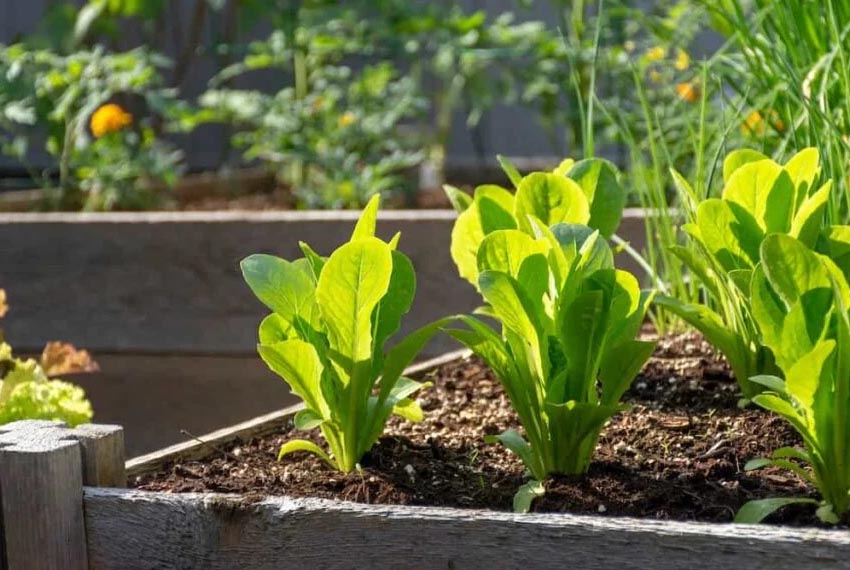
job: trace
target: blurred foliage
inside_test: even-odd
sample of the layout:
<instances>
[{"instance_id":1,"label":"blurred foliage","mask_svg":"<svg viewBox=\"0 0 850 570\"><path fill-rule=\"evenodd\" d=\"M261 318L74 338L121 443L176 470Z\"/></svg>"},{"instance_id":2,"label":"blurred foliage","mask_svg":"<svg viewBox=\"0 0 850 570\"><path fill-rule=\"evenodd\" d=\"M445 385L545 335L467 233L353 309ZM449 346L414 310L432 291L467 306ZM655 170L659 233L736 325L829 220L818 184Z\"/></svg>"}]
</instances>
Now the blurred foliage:
<instances>
[{"instance_id":1,"label":"blurred foliage","mask_svg":"<svg viewBox=\"0 0 850 570\"><path fill-rule=\"evenodd\" d=\"M0 424L27 419L60 420L72 426L90 421L93 415L91 405L79 386L53 378L58 375L93 372L98 371L98 367L87 351L75 349L72 345L55 342L47 343L40 360L18 358L13 355L12 348L4 339L3 332L0 328ZM4 316L8 309L5 290L0 289L0 319Z\"/></svg>"},{"instance_id":2,"label":"blurred foliage","mask_svg":"<svg viewBox=\"0 0 850 570\"><path fill-rule=\"evenodd\" d=\"M402 172L418 163L421 157L415 137L406 135L399 125L424 111L425 103L418 93L416 83L409 77L399 78L395 69L388 62L375 66L368 66L356 75L347 67L324 66L312 70L308 77L314 88L305 96L299 97L294 87L288 87L271 96L259 92L227 89L210 90L201 97L201 118L238 125L239 131L234 137L234 145L243 148L246 160L258 159L274 167L281 179L291 186L300 205L309 208L360 208L376 193L386 192L403 184Z\"/></svg>"},{"instance_id":3,"label":"blurred foliage","mask_svg":"<svg viewBox=\"0 0 850 570\"><path fill-rule=\"evenodd\" d=\"M57 172L29 169L33 179L49 190L47 207L67 209L100 209L148 207L154 204L149 201L142 203L119 187L148 181L157 184L173 184L176 178L179 156L157 140L154 134L161 126L161 117L172 118L185 111L185 105L179 102L174 91L164 88L160 71L169 65L168 59L141 49L120 53L108 53L103 49L81 50L65 57L49 50L31 49L22 44L0 47L0 143L4 152L27 164L31 141L45 140L44 150L57 161ZM113 133L98 140L90 133L90 118L103 104L119 101L130 108L134 123L123 133Z\"/></svg>"}]
</instances>

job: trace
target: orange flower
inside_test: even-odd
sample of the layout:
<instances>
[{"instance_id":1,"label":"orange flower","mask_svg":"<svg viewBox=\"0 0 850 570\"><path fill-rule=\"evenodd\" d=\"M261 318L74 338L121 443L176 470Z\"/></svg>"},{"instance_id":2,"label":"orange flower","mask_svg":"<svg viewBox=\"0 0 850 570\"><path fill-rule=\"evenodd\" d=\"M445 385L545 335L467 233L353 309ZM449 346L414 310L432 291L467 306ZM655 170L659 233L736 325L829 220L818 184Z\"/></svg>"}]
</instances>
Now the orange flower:
<instances>
[{"instance_id":1,"label":"orange flower","mask_svg":"<svg viewBox=\"0 0 850 570\"><path fill-rule=\"evenodd\" d=\"M7 299L5 290L0 289L0 317L2 317L6 314L8 310Z\"/></svg>"},{"instance_id":2,"label":"orange flower","mask_svg":"<svg viewBox=\"0 0 850 570\"><path fill-rule=\"evenodd\" d=\"M90 127L92 134L96 139L110 133L119 131L133 123L133 116L117 104L109 103L98 108L92 115L90 122Z\"/></svg>"},{"instance_id":3,"label":"orange flower","mask_svg":"<svg viewBox=\"0 0 850 570\"><path fill-rule=\"evenodd\" d=\"M681 83L677 85L676 90L680 98L689 103L694 103L700 99L701 94L699 86L696 82L687 82L685 83Z\"/></svg>"}]
</instances>

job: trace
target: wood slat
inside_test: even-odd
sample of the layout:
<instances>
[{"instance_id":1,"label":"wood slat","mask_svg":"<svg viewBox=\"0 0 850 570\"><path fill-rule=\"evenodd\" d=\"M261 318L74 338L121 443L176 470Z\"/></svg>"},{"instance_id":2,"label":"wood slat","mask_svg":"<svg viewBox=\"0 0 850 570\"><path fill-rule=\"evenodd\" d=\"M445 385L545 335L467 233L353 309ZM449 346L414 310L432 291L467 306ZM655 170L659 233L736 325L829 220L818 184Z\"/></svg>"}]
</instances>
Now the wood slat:
<instances>
[{"instance_id":1,"label":"wood slat","mask_svg":"<svg viewBox=\"0 0 850 570\"><path fill-rule=\"evenodd\" d=\"M850 558L850 536L847 532L744 525L705 524L553 514L545 515L402 506L369 505L313 499L272 498L256 504L228 495L179 495L149 492L85 489L85 504L91 569L203 568L207 570L303 568L396 570L400 568L431 569L517 569L646 570L701 569L830 570L847 569Z\"/></svg>"}]
</instances>

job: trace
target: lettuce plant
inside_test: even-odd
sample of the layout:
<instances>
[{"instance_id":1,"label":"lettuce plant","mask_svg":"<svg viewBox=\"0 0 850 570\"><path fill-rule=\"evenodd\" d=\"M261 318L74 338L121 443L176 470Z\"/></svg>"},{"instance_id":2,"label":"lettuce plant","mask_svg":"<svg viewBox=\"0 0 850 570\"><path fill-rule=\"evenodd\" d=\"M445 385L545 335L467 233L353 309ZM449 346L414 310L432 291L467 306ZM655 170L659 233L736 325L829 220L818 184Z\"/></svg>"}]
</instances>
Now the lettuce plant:
<instances>
[{"instance_id":1,"label":"lettuce plant","mask_svg":"<svg viewBox=\"0 0 850 570\"><path fill-rule=\"evenodd\" d=\"M380 436L390 415L394 414L419 422L424 413L411 396L426 385L402 376L403 371L443 323L439 321L420 329L385 351L387 342L397 331L414 298L415 274L410 260L396 249L399 235L387 243L374 236L379 199L376 195L369 202L355 228L350 241L337 249L327 258L321 257L305 243L300 244L305 257L292 262L269 255L251 255L240 264L245 280L259 300L273 312L260 323L258 352L270 369L282 377L306 406L295 415L295 427L302 430L320 429L330 449L330 455L313 442L299 439L290 441L281 447L279 458L295 451L311 451L339 471L350 472Z\"/></svg>"},{"instance_id":2,"label":"lettuce plant","mask_svg":"<svg viewBox=\"0 0 850 570\"><path fill-rule=\"evenodd\" d=\"M724 186L721 197L690 204L691 221L684 226L693 247L675 246L673 251L689 269L692 278L698 279L704 288L708 304L687 304L667 296L659 295L654 302L676 314L696 328L726 357L745 397L750 399L763 388L749 379L757 375L778 373L772 352L765 346L758 324L752 317L751 283L754 270L760 260L761 245L769 234L780 233L795 237L808 247L816 247L826 227L824 215L830 196L831 184L816 185L820 170L818 151L810 148L799 153L783 166L752 150L740 150L730 154L723 164ZM677 175L676 182L685 197L693 197L694 193L683 179Z\"/></svg>"},{"instance_id":3,"label":"lettuce plant","mask_svg":"<svg viewBox=\"0 0 850 570\"><path fill-rule=\"evenodd\" d=\"M500 380L524 428L525 437L511 429L494 438L520 457L533 479L519 490L514 500L515 510L527 510L534 495L542 493L541 481L551 474L580 474L586 472L600 432L606 421L623 408L619 400L652 352L655 343L635 340L653 295L641 291L634 275L614 268L612 251L599 232L582 225L557 223L550 228L536 217L529 216L535 237L519 229L500 229L491 232L482 240L477 253L477 285L487 305L478 312L496 321L502 329L499 333L474 315L457 317L465 326L448 332L484 360Z\"/></svg>"},{"instance_id":4,"label":"lettuce plant","mask_svg":"<svg viewBox=\"0 0 850 570\"><path fill-rule=\"evenodd\" d=\"M523 177L514 167L500 157L503 167L516 188L515 194L497 185L484 185L477 187L472 198L454 187L446 186L446 191L459 215L452 232L451 253L462 277L478 288L478 251L486 236L498 230L516 229L533 236L532 218L536 218L548 226L560 223L587 225L598 230L603 237L610 238L619 225L626 199L625 191L618 181L618 173L614 165L602 159L589 159L576 162L568 158L551 172L535 172Z\"/></svg>"},{"instance_id":5,"label":"lettuce plant","mask_svg":"<svg viewBox=\"0 0 850 570\"><path fill-rule=\"evenodd\" d=\"M771 457L751 461L744 467L748 470L771 466L789 469L817 488L822 498L817 513L823 521L835 523L850 506L850 314L850 288L838 267L827 257L812 251L801 241L785 234L774 234L766 237L761 246L761 262L755 269L752 281L753 315L759 326L765 343L772 351L785 379L770 375L755 376L751 380L765 387L767 391L752 398L756 404L783 417L802 437L804 449L786 447L776 450ZM757 522L783 505L796 502L819 504L812 498L773 498L748 502L739 512L735 520L742 522Z\"/></svg>"},{"instance_id":6,"label":"lettuce plant","mask_svg":"<svg viewBox=\"0 0 850 570\"><path fill-rule=\"evenodd\" d=\"M72 426L90 421L92 417L92 408L82 389L75 385L51 377L70 373L96 371L98 367L86 351L78 351L70 345L61 343L49 343L45 349L40 360L15 358L10 345L4 341L3 334L0 330L0 424L26 419L60 420ZM0 289L0 317L4 316L8 308L4 290Z\"/></svg>"}]
</instances>

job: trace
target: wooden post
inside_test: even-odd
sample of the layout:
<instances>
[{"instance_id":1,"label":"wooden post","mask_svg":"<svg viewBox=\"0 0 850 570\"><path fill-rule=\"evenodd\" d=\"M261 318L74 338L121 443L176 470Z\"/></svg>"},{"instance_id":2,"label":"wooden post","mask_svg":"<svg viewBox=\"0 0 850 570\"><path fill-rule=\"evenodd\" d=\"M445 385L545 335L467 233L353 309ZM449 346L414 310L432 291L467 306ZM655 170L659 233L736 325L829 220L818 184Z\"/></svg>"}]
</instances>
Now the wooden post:
<instances>
[{"instance_id":1,"label":"wooden post","mask_svg":"<svg viewBox=\"0 0 850 570\"><path fill-rule=\"evenodd\" d=\"M82 426L76 429L69 429L59 422L27 420L0 426L0 532L0 570L87 570L88 566L82 488L84 484L111 486L123 486L123 432L118 426Z\"/></svg>"}]
</instances>

